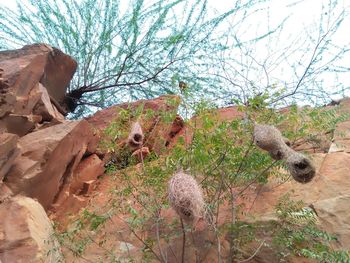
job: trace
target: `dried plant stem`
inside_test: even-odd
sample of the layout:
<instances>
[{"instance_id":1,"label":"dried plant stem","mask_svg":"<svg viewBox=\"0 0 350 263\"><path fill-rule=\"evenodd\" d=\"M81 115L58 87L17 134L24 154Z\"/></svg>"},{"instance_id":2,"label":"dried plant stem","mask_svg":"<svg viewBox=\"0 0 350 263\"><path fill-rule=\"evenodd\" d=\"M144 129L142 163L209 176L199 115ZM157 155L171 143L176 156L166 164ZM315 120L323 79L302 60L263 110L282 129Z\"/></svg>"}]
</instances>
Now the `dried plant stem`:
<instances>
[{"instance_id":1,"label":"dried plant stem","mask_svg":"<svg viewBox=\"0 0 350 263\"><path fill-rule=\"evenodd\" d=\"M118 218L122 220L128 227L129 229L132 233L145 247L145 248L149 249L149 250L156 258L159 262L164 262L152 248L137 234L135 230L131 227L130 226L127 221L122 218L123 217L118 216ZM117 225L114 221L112 217L110 216L109 218L112 223L117 227Z\"/></svg>"},{"instance_id":2,"label":"dried plant stem","mask_svg":"<svg viewBox=\"0 0 350 263\"><path fill-rule=\"evenodd\" d=\"M233 226L236 222L236 211L235 206L236 196L232 188L231 189L231 225ZM234 262L235 248L234 239L234 235L233 231L231 231L230 236L230 259L232 263Z\"/></svg>"},{"instance_id":3,"label":"dried plant stem","mask_svg":"<svg viewBox=\"0 0 350 263\"><path fill-rule=\"evenodd\" d=\"M185 257L185 253L186 237L186 233L183 221L183 220L180 216L180 220L183 233L183 238L182 249L182 253L181 262L184 263L185 261L184 262Z\"/></svg>"},{"instance_id":4,"label":"dried plant stem","mask_svg":"<svg viewBox=\"0 0 350 263\"><path fill-rule=\"evenodd\" d=\"M247 262L253 259L258 253L264 244L265 242L265 241L264 239L256 250L249 258L239 261L238 262L238 263L242 263Z\"/></svg>"},{"instance_id":5,"label":"dried plant stem","mask_svg":"<svg viewBox=\"0 0 350 263\"><path fill-rule=\"evenodd\" d=\"M159 223L159 218L160 210L158 216L156 223L156 230L157 242L159 251L161 256L163 260L163 262L167 262L167 260L165 256L161 247L160 238Z\"/></svg>"}]
</instances>

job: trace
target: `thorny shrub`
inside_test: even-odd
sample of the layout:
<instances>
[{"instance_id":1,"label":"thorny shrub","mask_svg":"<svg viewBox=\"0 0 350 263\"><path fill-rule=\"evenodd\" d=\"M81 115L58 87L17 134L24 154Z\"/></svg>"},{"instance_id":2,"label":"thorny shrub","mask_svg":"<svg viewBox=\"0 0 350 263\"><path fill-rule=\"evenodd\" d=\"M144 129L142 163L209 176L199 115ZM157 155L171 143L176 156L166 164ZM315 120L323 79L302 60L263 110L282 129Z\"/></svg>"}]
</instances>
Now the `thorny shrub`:
<instances>
[{"instance_id":1,"label":"thorny shrub","mask_svg":"<svg viewBox=\"0 0 350 263\"><path fill-rule=\"evenodd\" d=\"M245 200L249 186L262 186L272 179L279 181L281 185L292 177L286 172L286 162L273 160L268 153L261 150L253 144L253 122L272 125L280 128L284 137L288 138L294 148L304 143L308 143L316 150L326 150L323 142L330 141L336 124L348 117L337 112L337 108L300 108L292 106L282 111L270 108L260 96L237 108L243 117L235 117L227 121L219 120L217 109L206 102L199 103L193 106L184 105L185 113L194 112L195 117L186 121L185 137L193 136L190 144L183 137L179 137L177 144L164 155L151 154L138 165L131 158L127 148L116 143L127 138L131 122L139 118L150 119L156 115L161 117L163 121L171 123L174 118L174 113L148 111L141 106L135 109L130 108L120 110L118 118L105 130L105 136L100 148L111 155L106 167L107 174L114 183L109 194L110 201L102 207L92 207L83 211L67 230L58 234L61 245L77 257L87 259L90 244L97 245L103 252L99 259L104 262L136 262L136 254L119 252L113 243L118 227L114 220L121 217L129 232L142 247L142 254L137 257L143 262L159 261L166 262L172 258L181 263L193 252L196 262L204 261L205 256L195 243L196 230L188 225L181 225L179 216L168 219L165 212L170 210L167 194L168 181L173 174L181 169L192 176L202 187L205 200L205 229L212 237L210 242L205 243L205 251L214 250L218 262L243 262L258 253L261 248L269 249L281 263L292 255L314 258L320 262L349 262L349 252L333 250L331 243L335 238L317 228L317 216L300 202L293 203L287 196L283 197L275 209L278 220L267 223L248 223L244 220L250 216L242 203L238 204L238 200ZM172 245L177 242L184 243L179 249ZM116 232L107 231L109 222ZM255 244L255 248L248 253L246 248ZM266 238L269 233L273 241L269 243ZM224 222L218 219L225 213ZM145 134L145 141L150 134ZM265 234L260 236L262 229Z\"/></svg>"}]
</instances>

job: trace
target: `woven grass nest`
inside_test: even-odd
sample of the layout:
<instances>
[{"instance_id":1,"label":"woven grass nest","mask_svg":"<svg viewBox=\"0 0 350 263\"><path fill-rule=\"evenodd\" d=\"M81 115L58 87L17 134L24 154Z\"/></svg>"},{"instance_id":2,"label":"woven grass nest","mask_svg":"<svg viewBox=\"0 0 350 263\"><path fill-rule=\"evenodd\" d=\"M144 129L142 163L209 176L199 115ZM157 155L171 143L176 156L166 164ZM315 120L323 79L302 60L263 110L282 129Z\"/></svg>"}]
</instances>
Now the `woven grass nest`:
<instances>
[{"instance_id":1,"label":"woven grass nest","mask_svg":"<svg viewBox=\"0 0 350 263\"><path fill-rule=\"evenodd\" d=\"M314 166L312 162L308 157L301 153L295 151L290 147L290 142L282 136L281 132L276 128L274 126L266 125L255 124L254 129L254 141L257 146L262 149L269 152L271 157L276 160L285 160L288 167L288 169L292 176L297 182L304 183L310 182L315 175L316 171Z\"/></svg>"},{"instance_id":2,"label":"woven grass nest","mask_svg":"<svg viewBox=\"0 0 350 263\"><path fill-rule=\"evenodd\" d=\"M168 193L169 201L171 206L184 221L189 224L195 225L198 221L200 219L204 217L204 201L201 187L193 177L181 171L174 174L169 181L168 188Z\"/></svg>"},{"instance_id":3,"label":"woven grass nest","mask_svg":"<svg viewBox=\"0 0 350 263\"><path fill-rule=\"evenodd\" d=\"M143 144L144 136L140 123L137 121L138 122L134 122L131 127L131 130L128 137L128 144L132 149L136 149L141 148Z\"/></svg>"}]
</instances>

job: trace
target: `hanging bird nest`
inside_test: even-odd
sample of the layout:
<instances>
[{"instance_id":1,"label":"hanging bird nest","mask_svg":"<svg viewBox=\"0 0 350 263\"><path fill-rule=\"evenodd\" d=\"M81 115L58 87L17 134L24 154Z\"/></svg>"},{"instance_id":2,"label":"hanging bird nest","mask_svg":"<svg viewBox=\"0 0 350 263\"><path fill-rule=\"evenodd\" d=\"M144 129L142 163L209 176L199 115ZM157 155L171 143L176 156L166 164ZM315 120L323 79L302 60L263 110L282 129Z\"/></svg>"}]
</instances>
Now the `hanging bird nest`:
<instances>
[{"instance_id":1,"label":"hanging bird nest","mask_svg":"<svg viewBox=\"0 0 350 263\"><path fill-rule=\"evenodd\" d=\"M287 164L288 169L295 180L302 183L306 183L312 180L315 175L315 169L310 159L309 159L304 155L295 151L289 147L291 145L288 139L284 138L279 130L273 126L265 125L255 124L254 129L254 141L257 146L266 151L268 151L272 158L276 160L285 160Z\"/></svg>"},{"instance_id":2,"label":"hanging bird nest","mask_svg":"<svg viewBox=\"0 0 350 263\"><path fill-rule=\"evenodd\" d=\"M204 201L202 192L201 188L193 177L181 171L174 174L171 178L169 182L168 189L168 195L170 204L180 217L187 223L194 225L198 222L198 220L204 217Z\"/></svg>"},{"instance_id":3,"label":"hanging bird nest","mask_svg":"<svg viewBox=\"0 0 350 263\"><path fill-rule=\"evenodd\" d=\"M136 149L141 148L143 144L144 136L140 123L137 121L138 122L134 122L131 127L131 130L128 137L128 144L132 149Z\"/></svg>"},{"instance_id":4,"label":"hanging bird nest","mask_svg":"<svg viewBox=\"0 0 350 263\"><path fill-rule=\"evenodd\" d=\"M292 152L288 157L286 161L288 168L289 171L295 180L301 183L306 183L311 181L314 176L315 176L316 172L315 168L310 159L309 159L302 154L297 152Z\"/></svg>"},{"instance_id":5,"label":"hanging bird nest","mask_svg":"<svg viewBox=\"0 0 350 263\"><path fill-rule=\"evenodd\" d=\"M279 130L273 126L256 124L254 127L254 141L257 146L262 149L269 152L272 158L278 160L284 159L288 154L290 150L287 144L286 145L287 139L284 138Z\"/></svg>"}]
</instances>

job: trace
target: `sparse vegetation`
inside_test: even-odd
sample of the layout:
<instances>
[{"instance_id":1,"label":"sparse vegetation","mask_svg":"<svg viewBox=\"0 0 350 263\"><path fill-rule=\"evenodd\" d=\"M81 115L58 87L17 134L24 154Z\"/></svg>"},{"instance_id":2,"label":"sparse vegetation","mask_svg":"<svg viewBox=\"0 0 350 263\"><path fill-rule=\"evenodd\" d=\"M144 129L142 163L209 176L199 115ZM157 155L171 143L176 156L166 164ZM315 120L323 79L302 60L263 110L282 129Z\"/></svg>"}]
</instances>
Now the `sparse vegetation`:
<instances>
[{"instance_id":1,"label":"sparse vegetation","mask_svg":"<svg viewBox=\"0 0 350 263\"><path fill-rule=\"evenodd\" d=\"M259 253L260 249L267 249L281 262L287 262L291 256L301 256L314 259L320 262L350 262L349 252L332 249L334 237L318 229L317 218L313 211L301 202L292 201L288 195L282 196L275 212L275 220L261 221L258 217L251 223L251 215L244 202L251 186L259 187L275 179L281 184L290 179L283 161L274 160L265 152L256 147L253 141L253 120L283 128L283 135L291 141L291 148L306 135L321 141L323 136L331 137L337 121L347 118L335 110L302 108L293 106L281 113L277 110L266 107L239 106L243 117L234 117L229 120L219 120L216 108L210 108L206 102L195 107L196 116L185 123L193 133L192 143L188 144L180 137L177 143L168 154L159 156L153 155L135 167L131 162L121 166L117 157L113 168L109 167L109 177L113 183L108 196L109 202L102 207L91 207L83 212L67 231L58 234L62 245L67 248L77 257L85 257L90 245L98 246L102 252L99 259L105 262L121 262L125 260L137 262L135 254L124 253L120 255L114 246L115 232L106 229L125 231L144 249L136 256L144 262L167 262L171 259L183 263L182 254L186 260L203 261L206 255L198 244L200 237L208 241L205 250L214 254L217 262L243 262ZM183 169L197 181L203 190L206 215L203 224L194 226L183 224L176 214L169 215L170 209L167 194L168 181L178 169ZM128 109L121 111L118 118L105 130L106 136L102 144L105 149L112 149L117 146L109 138L115 138L117 133L121 140L127 138L127 128L131 121L130 116L150 116L151 112L143 110L141 105L138 109ZM255 101L251 101L250 105L256 105Z\"/></svg>"}]
</instances>

